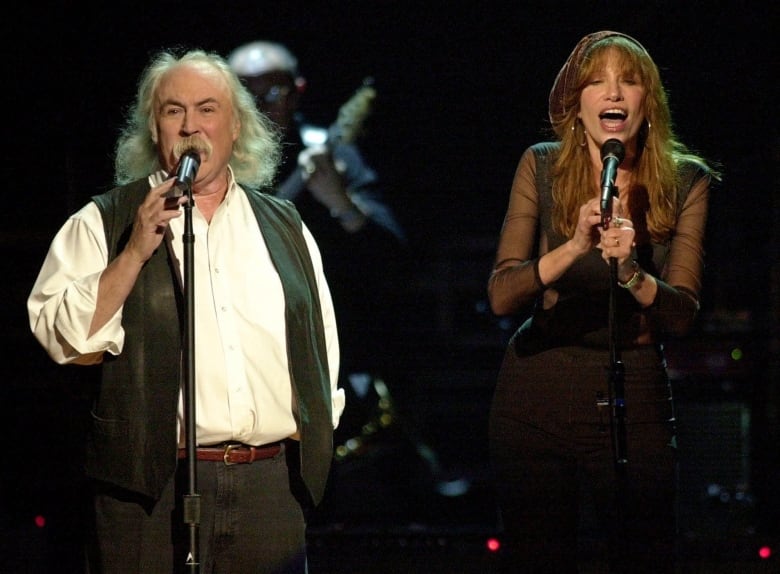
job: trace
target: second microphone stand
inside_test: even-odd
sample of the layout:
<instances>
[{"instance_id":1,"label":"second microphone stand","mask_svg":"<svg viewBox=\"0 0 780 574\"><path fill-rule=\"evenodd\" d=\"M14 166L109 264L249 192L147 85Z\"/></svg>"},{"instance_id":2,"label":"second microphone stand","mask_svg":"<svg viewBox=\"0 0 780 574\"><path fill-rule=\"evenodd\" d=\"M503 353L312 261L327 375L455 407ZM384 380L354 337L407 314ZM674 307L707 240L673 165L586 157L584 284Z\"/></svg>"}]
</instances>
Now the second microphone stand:
<instances>
[{"instance_id":1,"label":"second microphone stand","mask_svg":"<svg viewBox=\"0 0 780 574\"><path fill-rule=\"evenodd\" d=\"M617 263L617 258L610 257L609 262L610 268L609 313L608 321L610 362L608 376L608 395L610 403L610 423L612 435L615 467L619 475L624 475L627 463L627 445L625 419L626 413L625 390L625 371L619 345L619 323L617 319L617 286L618 282ZM607 206L602 206L602 226L605 230L609 227L612 217L611 209L612 203L611 198ZM617 195L617 188L611 184L610 198Z\"/></svg>"},{"instance_id":2,"label":"second microphone stand","mask_svg":"<svg viewBox=\"0 0 780 574\"><path fill-rule=\"evenodd\" d=\"M191 185L188 185L186 191L188 200L184 207L183 257L185 305L183 357L184 399L186 447L188 470L188 489L183 498L183 521L189 525L189 551L185 564L187 571L195 574L199 573L199 530L201 513L200 496L197 492L197 470L195 408L195 387L194 286L194 236L192 218L193 199Z\"/></svg>"}]
</instances>

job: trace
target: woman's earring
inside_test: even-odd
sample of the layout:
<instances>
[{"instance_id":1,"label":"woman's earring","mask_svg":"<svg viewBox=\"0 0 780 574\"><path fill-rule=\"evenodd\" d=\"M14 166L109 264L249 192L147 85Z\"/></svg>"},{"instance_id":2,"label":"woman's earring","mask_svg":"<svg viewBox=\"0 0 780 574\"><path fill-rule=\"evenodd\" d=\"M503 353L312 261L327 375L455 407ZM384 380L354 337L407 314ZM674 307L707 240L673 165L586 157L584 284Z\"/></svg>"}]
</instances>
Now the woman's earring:
<instances>
[{"instance_id":1,"label":"woman's earring","mask_svg":"<svg viewBox=\"0 0 780 574\"><path fill-rule=\"evenodd\" d=\"M587 141L586 137L587 133L583 126L583 136L582 141L577 144L581 147L585 147L587 145ZM572 125L571 129L576 138L576 126L580 124L576 122Z\"/></svg>"},{"instance_id":2,"label":"woman's earring","mask_svg":"<svg viewBox=\"0 0 780 574\"><path fill-rule=\"evenodd\" d=\"M640 138L644 147L650 149L649 142L651 128L652 124L649 120L645 120L645 123L640 130Z\"/></svg>"}]
</instances>

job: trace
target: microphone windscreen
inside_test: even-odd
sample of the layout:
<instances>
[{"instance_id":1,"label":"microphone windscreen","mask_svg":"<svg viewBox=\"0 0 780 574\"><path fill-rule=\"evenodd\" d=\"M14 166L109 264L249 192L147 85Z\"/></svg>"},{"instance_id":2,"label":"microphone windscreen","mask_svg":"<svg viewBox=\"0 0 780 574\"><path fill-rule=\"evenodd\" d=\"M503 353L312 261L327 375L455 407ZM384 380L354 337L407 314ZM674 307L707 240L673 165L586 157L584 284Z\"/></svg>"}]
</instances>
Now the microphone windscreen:
<instances>
[{"instance_id":1,"label":"microphone windscreen","mask_svg":"<svg viewBox=\"0 0 780 574\"><path fill-rule=\"evenodd\" d=\"M625 148L623 143L617 139L613 138L605 141L601 149L601 155L602 163L607 157L611 156L618 159L618 163L622 162L625 156Z\"/></svg>"}]
</instances>

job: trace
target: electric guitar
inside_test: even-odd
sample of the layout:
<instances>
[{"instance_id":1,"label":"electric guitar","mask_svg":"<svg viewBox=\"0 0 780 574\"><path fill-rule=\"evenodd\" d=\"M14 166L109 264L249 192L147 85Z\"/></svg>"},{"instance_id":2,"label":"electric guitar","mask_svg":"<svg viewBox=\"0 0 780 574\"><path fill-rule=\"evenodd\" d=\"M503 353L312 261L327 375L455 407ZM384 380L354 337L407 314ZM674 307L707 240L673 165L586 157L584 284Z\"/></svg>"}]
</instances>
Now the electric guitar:
<instances>
[{"instance_id":1,"label":"electric guitar","mask_svg":"<svg viewBox=\"0 0 780 574\"><path fill-rule=\"evenodd\" d=\"M376 97L376 92L373 86L373 78L364 79L363 84L340 108L335 122L325 129L303 126L301 136L305 146L322 145L331 150L335 145L353 142L360 134L364 123L371 111L373 103ZM275 195L283 199L293 200L306 188L301 166L297 166L287 179L277 187Z\"/></svg>"}]
</instances>

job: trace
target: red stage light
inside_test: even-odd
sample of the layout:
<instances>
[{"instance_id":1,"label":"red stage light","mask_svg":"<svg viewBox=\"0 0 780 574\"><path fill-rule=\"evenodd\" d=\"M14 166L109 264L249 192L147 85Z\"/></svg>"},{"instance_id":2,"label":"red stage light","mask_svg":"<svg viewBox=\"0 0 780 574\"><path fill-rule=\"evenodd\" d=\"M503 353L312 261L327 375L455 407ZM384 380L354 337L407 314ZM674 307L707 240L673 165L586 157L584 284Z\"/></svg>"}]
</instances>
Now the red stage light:
<instances>
[{"instance_id":1,"label":"red stage light","mask_svg":"<svg viewBox=\"0 0 780 574\"><path fill-rule=\"evenodd\" d=\"M496 552L500 550L501 545L499 540L495 538L489 538L486 543L486 545L487 549L491 552Z\"/></svg>"},{"instance_id":2,"label":"red stage light","mask_svg":"<svg viewBox=\"0 0 780 574\"><path fill-rule=\"evenodd\" d=\"M772 551L771 547L767 546L763 546L759 548L758 553L759 557L763 559L767 559L771 557L772 553Z\"/></svg>"}]
</instances>

